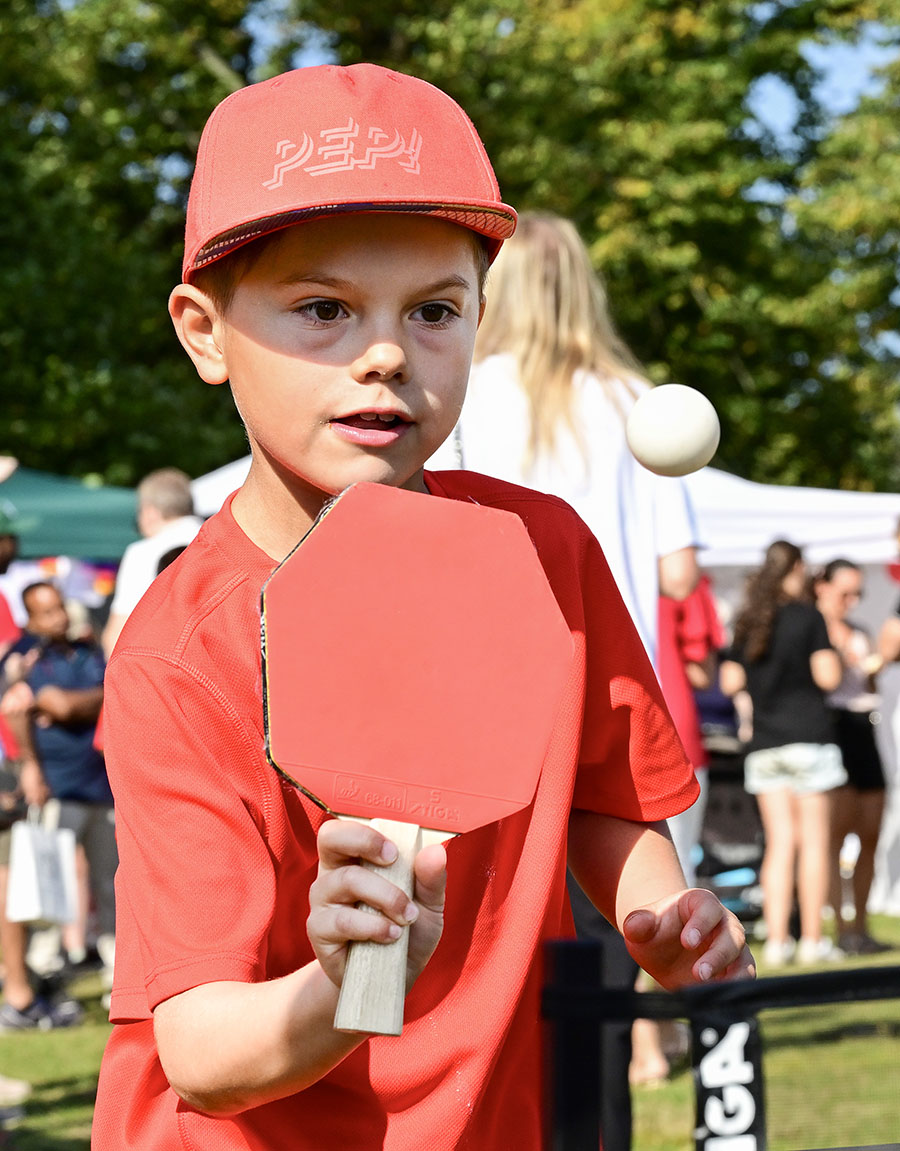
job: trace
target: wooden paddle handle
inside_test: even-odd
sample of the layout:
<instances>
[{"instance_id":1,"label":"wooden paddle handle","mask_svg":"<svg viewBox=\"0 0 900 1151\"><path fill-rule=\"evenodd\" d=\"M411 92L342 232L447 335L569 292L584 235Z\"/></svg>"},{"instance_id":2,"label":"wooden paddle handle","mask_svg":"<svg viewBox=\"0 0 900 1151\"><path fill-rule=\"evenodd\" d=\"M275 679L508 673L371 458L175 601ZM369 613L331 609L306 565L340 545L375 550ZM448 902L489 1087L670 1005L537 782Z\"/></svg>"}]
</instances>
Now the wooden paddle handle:
<instances>
[{"instance_id":1,"label":"wooden paddle handle","mask_svg":"<svg viewBox=\"0 0 900 1151\"><path fill-rule=\"evenodd\" d=\"M334 1023L335 1030L399 1036L402 1032L406 986L409 928L405 927L397 940L385 944L366 941L355 942L350 945ZM397 846L399 856L390 866L380 867L364 864L393 882L411 897L413 889L413 863L421 844L420 830L416 825L390 820L374 819L370 822ZM380 914L361 903L362 909Z\"/></svg>"}]
</instances>

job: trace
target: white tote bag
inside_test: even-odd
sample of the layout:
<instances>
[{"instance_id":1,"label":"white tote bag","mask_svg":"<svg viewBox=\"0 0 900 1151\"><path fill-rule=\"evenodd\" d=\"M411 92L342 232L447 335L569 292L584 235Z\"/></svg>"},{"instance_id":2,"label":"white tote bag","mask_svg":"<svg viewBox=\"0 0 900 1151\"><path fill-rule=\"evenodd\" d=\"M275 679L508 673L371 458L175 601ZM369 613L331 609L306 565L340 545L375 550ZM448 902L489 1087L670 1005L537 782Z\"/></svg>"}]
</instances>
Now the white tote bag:
<instances>
[{"instance_id":1,"label":"white tote bag","mask_svg":"<svg viewBox=\"0 0 900 1151\"><path fill-rule=\"evenodd\" d=\"M58 805L51 801L44 808L30 807L27 818L18 821L12 825L6 914L10 922L43 922L59 924L71 923L76 919L77 893L74 831L57 827Z\"/></svg>"}]
</instances>

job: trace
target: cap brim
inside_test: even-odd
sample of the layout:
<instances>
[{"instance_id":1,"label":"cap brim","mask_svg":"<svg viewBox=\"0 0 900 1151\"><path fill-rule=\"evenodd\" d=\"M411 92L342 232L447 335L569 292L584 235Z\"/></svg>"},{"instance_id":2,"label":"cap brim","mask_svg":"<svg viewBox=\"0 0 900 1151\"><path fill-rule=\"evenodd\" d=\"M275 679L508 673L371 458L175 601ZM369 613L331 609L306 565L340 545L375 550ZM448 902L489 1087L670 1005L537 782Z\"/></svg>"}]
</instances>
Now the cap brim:
<instances>
[{"instance_id":1,"label":"cap brim","mask_svg":"<svg viewBox=\"0 0 900 1151\"><path fill-rule=\"evenodd\" d=\"M447 220L469 229L484 237L491 263L496 256L504 240L510 238L515 230L517 217L513 208L501 203L483 204L412 203L404 202L361 202L323 205L288 211L246 222L228 230L205 243L184 267L183 274L186 281L196 272L258 238L311 219L336 216L351 213L413 213Z\"/></svg>"}]
</instances>

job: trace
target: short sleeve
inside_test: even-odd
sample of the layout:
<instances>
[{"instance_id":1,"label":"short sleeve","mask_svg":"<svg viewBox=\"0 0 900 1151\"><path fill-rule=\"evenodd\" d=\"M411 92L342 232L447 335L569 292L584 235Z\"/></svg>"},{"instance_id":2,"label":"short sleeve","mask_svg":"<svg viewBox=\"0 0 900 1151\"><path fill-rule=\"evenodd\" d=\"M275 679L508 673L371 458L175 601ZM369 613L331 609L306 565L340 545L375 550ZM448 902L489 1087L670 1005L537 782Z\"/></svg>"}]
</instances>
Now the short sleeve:
<instances>
[{"instance_id":1,"label":"short sleeve","mask_svg":"<svg viewBox=\"0 0 900 1151\"><path fill-rule=\"evenodd\" d=\"M220 687L160 656L130 654L111 661L104 707L104 740L108 771L116 802L116 827L120 861L116 882L117 912L123 924L111 1013L113 1022L144 1018L162 1000L201 983L219 980L255 981L263 976L267 932L275 898L275 868L264 835L267 783L257 741L233 713Z\"/></svg>"},{"instance_id":2,"label":"short sleeve","mask_svg":"<svg viewBox=\"0 0 900 1151\"><path fill-rule=\"evenodd\" d=\"M810 652L833 649L828 633L827 626L824 618L817 608L810 607L811 618L810 627Z\"/></svg>"}]
</instances>

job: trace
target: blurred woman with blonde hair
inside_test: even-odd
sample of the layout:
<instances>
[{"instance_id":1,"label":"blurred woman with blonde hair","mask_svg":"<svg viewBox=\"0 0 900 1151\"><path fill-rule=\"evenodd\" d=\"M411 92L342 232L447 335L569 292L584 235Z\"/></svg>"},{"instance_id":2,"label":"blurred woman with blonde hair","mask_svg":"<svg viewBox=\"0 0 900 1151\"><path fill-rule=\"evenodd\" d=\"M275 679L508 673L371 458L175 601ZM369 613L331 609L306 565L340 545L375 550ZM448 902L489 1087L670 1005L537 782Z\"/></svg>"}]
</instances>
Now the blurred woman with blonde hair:
<instances>
[{"instance_id":1,"label":"blurred woman with blonde hair","mask_svg":"<svg viewBox=\"0 0 900 1151\"><path fill-rule=\"evenodd\" d=\"M605 288L573 223L548 213L521 213L515 236L506 242L488 278L486 310L478 335L468 394L455 436L432 460L429 467L461 466L561 496L576 509L600 541L616 581L652 660L656 658L657 600L660 591L679 600L689 594L699 577L695 557L697 533L686 487L680 479L658 477L640 466L629 452L624 435L625 418L636 399L650 384L612 322Z\"/></svg>"}]
</instances>

